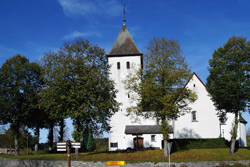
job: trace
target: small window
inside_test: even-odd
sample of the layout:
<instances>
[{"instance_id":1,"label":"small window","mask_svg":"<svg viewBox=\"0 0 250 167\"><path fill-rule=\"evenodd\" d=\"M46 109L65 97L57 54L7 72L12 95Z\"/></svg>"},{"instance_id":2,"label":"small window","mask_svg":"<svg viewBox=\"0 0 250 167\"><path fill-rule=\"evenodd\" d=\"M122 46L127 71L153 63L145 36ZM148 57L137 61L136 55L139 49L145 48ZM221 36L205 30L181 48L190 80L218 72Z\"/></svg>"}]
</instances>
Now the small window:
<instances>
[{"instance_id":1,"label":"small window","mask_svg":"<svg viewBox=\"0 0 250 167\"><path fill-rule=\"evenodd\" d=\"M193 88L194 87L197 85L193 84Z\"/></svg>"},{"instance_id":2,"label":"small window","mask_svg":"<svg viewBox=\"0 0 250 167\"><path fill-rule=\"evenodd\" d=\"M197 113L198 112L194 111L192 113L192 121L195 122L197 121Z\"/></svg>"},{"instance_id":3,"label":"small window","mask_svg":"<svg viewBox=\"0 0 250 167\"><path fill-rule=\"evenodd\" d=\"M111 148L118 147L118 143L117 142L115 143L110 143L110 146Z\"/></svg>"},{"instance_id":4,"label":"small window","mask_svg":"<svg viewBox=\"0 0 250 167\"><path fill-rule=\"evenodd\" d=\"M117 62L117 69L120 69L120 62Z\"/></svg>"},{"instance_id":5,"label":"small window","mask_svg":"<svg viewBox=\"0 0 250 167\"><path fill-rule=\"evenodd\" d=\"M127 65L127 69L130 69L130 62L127 62L126 65Z\"/></svg>"},{"instance_id":6,"label":"small window","mask_svg":"<svg viewBox=\"0 0 250 167\"><path fill-rule=\"evenodd\" d=\"M128 98L130 98L130 94L128 94Z\"/></svg>"},{"instance_id":7,"label":"small window","mask_svg":"<svg viewBox=\"0 0 250 167\"><path fill-rule=\"evenodd\" d=\"M156 120L156 124L159 125L159 123L160 119L158 117Z\"/></svg>"},{"instance_id":8,"label":"small window","mask_svg":"<svg viewBox=\"0 0 250 167\"><path fill-rule=\"evenodd\" d=\"M155 139L155 135L151 135L151 142L155 142L156 140Z\"/></svg>"}]
</instances>

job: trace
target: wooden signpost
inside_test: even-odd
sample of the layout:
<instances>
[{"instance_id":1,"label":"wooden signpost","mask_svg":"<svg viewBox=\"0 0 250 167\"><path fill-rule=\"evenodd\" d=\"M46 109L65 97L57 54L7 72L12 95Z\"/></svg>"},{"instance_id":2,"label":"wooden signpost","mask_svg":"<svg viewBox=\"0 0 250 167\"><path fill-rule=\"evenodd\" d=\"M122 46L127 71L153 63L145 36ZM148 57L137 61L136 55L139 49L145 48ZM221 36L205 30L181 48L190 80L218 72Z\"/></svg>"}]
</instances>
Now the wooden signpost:
<instances>
[{"instance_id":1,"label":"wooden signpost","mask_svg":"<svg viewBox=\"0 0 250 167\"><path fill-rule=\"evenodd\" d=\"M71 167L71 158L70 149L73 148L77 148L77 149L81 148L81 143L79 142L72 142L69 140L65 141L67 142L58 142L57 145L57 151L67 151L67 157L68 163L68 167Z\"/></svg>"}]
</instances>

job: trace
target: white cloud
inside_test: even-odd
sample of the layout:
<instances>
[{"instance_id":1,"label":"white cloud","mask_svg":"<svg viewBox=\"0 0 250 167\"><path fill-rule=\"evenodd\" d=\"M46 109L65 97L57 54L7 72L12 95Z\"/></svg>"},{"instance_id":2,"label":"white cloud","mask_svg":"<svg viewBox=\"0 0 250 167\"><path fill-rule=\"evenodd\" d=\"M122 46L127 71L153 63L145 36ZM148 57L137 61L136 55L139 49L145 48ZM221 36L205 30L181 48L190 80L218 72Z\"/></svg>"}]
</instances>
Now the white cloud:
<instances>
[{"instance_id":1,"label":"white cloud","mask_svg":"<svg viewBox=\"0 0 250 167\"><path fill-rule=\"evenodd\" d=\"M76 15L84 16L88 16L94 14L112 16L112 17L116 16L120 16L122 13L122 4L117 0L104 0L106 1L100 0L58 0L64 11L65 15L70 16L78 16Z\"/></svg>"},{"instance_id":2,"label":"white cloud","mask_svg":"<svg viewBox=\"0 0 250 167\"><path fill-rule=\"evenodd\" d=\"M91 37L96 36L97 37L101 37L101 34L97 32L83 32L75 31L70 34L64 36L63 39L67 40L70 39L80 38L85 37Z\"/></svg>"}]
</instances>

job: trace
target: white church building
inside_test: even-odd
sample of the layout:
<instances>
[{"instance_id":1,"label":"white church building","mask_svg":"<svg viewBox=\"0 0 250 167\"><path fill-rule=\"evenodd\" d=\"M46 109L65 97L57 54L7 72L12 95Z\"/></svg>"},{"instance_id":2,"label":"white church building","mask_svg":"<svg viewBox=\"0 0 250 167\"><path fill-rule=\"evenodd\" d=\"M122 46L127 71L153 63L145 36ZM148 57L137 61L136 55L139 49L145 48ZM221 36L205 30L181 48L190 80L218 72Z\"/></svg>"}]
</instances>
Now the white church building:
<instances>
[{"instance_id":1,"label":"white church building","mask_svg":"<svg viewBox=\"0 0 250 167\"><path fill-rule=\"evenodd\" d=\"M115 87L118 91L116 99L121 105L119 111L110 118L110 125L111 129L109 135L109 150L111 151L122 150L130 148L134 149L139 148L157 148L162 149L162 143L163 137L160 131L160 126L157 119L146 119L140 118L140 120L136 121L129 116L127 116L127 108L135 105L135 102L131 102L130 96L126 90L123 81L127 74L131 73L133 69L139 69L142 65L143 54L139 51L126 26L124 21L123 25L119 33L111 50L107 55L109 64L111 66L110 77L115 83ZM195 102L191 104L192 112L187 113L176 120L172 120L170 123L171 127L170 132L170 139L193 138L217 138L222 137L229 141L231 140L230 132L234 118L234 114L227 114L227 119L224 123L220 122L216 109L206 89L205 85L194 72L192 76L186 85L189 89L194 91L197 94L198 98ZM240 116L238 130L238 140L241 147L247 147L246 138L246 126L247 122Z\"/></svg>"}]
</instances>

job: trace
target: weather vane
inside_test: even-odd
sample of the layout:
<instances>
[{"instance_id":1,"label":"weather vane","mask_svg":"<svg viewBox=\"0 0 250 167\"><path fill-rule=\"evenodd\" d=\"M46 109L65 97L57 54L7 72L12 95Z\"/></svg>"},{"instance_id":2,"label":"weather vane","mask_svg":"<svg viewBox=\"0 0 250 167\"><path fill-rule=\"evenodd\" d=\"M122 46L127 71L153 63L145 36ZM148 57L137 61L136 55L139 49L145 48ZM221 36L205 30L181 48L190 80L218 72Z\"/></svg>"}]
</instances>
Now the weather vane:
<instances>
[{"instance_id":1,"label":"weather vane","mask_svg":"<svg viewBox=\"0 0 250 167\"><path fill-rule=\"evenodd\" d=\"M123 5L123 13L124 15L123 24L124 26L126 21L125 16L125 2Z\"/></svg>"}]
</instances>

